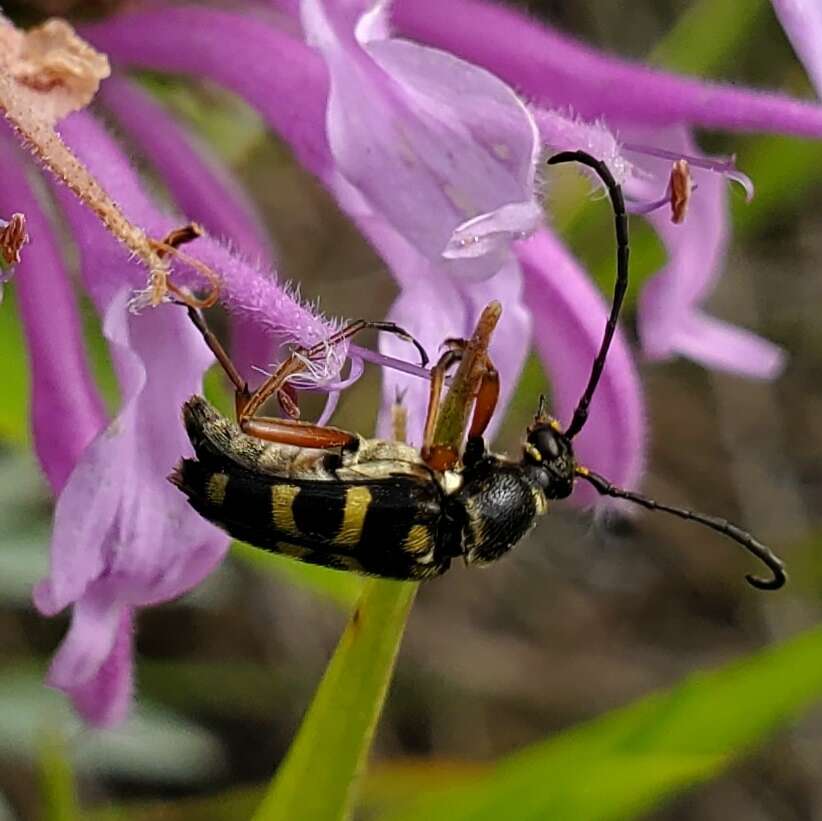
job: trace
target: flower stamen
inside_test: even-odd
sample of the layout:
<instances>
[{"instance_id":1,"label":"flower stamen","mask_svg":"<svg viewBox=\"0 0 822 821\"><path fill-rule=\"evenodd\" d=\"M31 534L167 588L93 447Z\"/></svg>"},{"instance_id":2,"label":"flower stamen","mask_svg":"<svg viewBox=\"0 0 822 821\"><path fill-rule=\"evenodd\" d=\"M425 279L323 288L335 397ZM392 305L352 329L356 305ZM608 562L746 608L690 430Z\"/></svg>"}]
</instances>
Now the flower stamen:
<instances>
[{"instance_id":1,"label":"flower stamen","mask_svg":"<svg viewBox=\"0 0 822 821\"><path fill-rule=\"evenodd\" d=\"M692 194L698 187L693 183L687 160L679 159L673 163L670 176L664 195L656 200L626 202L626 210L633 214L647 214L669 205L671 209L671 221L675 224L682 224L685 219Z\"/></svg>"},{"instance_id":2,"label":"flower stamen","mask_svg":"<svg viewBox=\"0 0 822 821\"><path fill-rule=\"evenodd\" d=\"M676 152L656 147L639 144L623 143L622 148L626 151L675 161L684 160L691 166L718 173L735 182L741 186L745 192L747 203L753 199L755 190L752 180L737 168L735 154L728 157L710 158Z\"/></svg>"},{"instance_id":3,"label":"flower stamen","mask_svg":"<svg viewBox=\"0 0 822 821\"><path fill-rule=\"evenodd\" d=\"M20 262L20 253L23 246L29 242L25 216L20 213L13 213L9 221L0 219L0 273L10 275L12 267Z\"/></svg>"}]
</instances>

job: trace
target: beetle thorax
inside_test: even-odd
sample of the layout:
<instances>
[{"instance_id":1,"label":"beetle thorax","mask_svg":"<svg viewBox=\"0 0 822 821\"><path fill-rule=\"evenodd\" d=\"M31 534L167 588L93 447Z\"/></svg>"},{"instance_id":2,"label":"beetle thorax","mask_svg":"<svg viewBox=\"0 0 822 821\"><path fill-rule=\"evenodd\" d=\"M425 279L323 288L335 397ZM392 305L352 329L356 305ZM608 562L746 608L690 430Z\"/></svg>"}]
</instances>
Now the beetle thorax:
<instances>
[{"instance_id":1,"label":"beetle thorax","mask_svg":"<svg viewBox=\"0 0 822 821\"><path fill-rule=\"evenodd\" d=\"M489 456L465 470L463 486L454 498L461 508L463 515L463 530L462 545L465 561L469 564L483 564L495 561L512 548L534 524L537 516L546 511L546 496L521 465L508 462L494 456Z\"/></svg>"}]
</instances>

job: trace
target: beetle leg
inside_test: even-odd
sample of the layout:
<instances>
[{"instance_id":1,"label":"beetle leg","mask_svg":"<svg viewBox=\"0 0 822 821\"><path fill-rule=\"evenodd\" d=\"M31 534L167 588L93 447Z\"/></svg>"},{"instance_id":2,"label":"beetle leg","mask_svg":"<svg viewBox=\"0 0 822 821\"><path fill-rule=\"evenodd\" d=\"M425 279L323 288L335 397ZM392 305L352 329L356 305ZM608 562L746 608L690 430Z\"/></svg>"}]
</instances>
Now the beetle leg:
<instances>
[{"instance_id":1,"label":"beetle leg","mask_svg":"<svg viewBox=\"0 0 822 821\"><path fill-rule=\"evenodd\" d=\"M217 337L209 328L201 311L197 308L186 304L186 308L190 319L202 336L206 344L213 354L235 388L235 416L240 427L246 432L264 439L271 437L254 433L247 429L247 424L266 399L276 393L283 409L292 416L297 416L299 412L296 403L296 393L291 386L286 384L288 378L304 369L306 364L296 353L292 353L256 391L252 392ZM270 420L284 423L289 420ZM311 354L313 348L306 353Z\"/></svg>"},{"instance_id":2,"label":"beetle leg","mask_svg":"<svg viewBox=\"0 0 822 821\"><path fill-rule=\"evenodd\" d=\"M456 466L459 460L459 454L453 447L437 444L434 440L436 426L438 419L445 378L448 370L462 358L466 341L461 339L449 339L444 343L448 346L432 369L429 394L429 400L424 429L421 453L424 462L434 470L442 471Z\"/></svg>"},{"instance_id":3,"label":"beetle leg","mask_svg":"<svg viewBox=\"0 0 822 821\"><path fill-rule=\"evenodd\" d=\"M202 313L198 308L186 303L188 315L235 388L235 413L238 424L245 433L260 439L299 446L317 448L351 447L359 439L356 435L336 428L319 426L292 419L261 418L256 415L263 403L275 393L284 410L292 416L297 416L296 393L287 380L306 368L306 361L323 354L329 345L334 345L367 328L375 328L397 334L412 341L420 349L421 357L427 362L424 350L411 336L393 323L371 322L359 320L347 326L314 347L295 350L258 389L252 392L216 336L209 328Z\"/></svg>"},{"instance_id":4,"label":"beetle leg","mask_svg":"<svg viewBox=\"0 0 822 821\"><path fill-rule=\"evenodd\" d=\"M185 306L190 320L201 334L203 339L234 386L238 406L240 396L247 399L250 395L247 383L243 378L216 336L209 328L201 311L196 307L186 304Z\"/></svg>"},{"instance_id":5,"label":"beetle leg","mask_svg":"<svg viewBox=\"0 0 822 821\"><path fill-rule=\"evenodd\" d=\"M199 260L179 251L179 246L192 242L204 234L203 228L199 224L192 222L169 232L161 241L149 240L153 248L161 259L169 255L176 256L202 274L209 283L210 289L205 297L198 297L185 290L181 289L168 279L166 283L166 287L176 300L189 308L202 309L213 307L217 302L219 294L219 278L213 270Z\"/></svg>"},{"instance_id":6,"label":"beetle leg","mask_svg":"<svg viewBox=\"0 0 822 821\"><path fill-rule=\"evenodd\" d=\"M484 366L484 372L477 393L471 425L468 432L468 440L482 437L492 418L498 401L500 390L499 374L496 368L486 355Z\"/></svg>"},{"instance_id":7,"label":"beetle leg","mask_svg":"<svg viewBox=\"0 0 822 821\"><path fill-rule=\"evenodd\" d=\"M302 447L320 449L328 449L340 447L344 449L350 448L359 441L357 435L337 428L320 426L298 420L263 417L246 418L241 424L242 430L247 434L259 439Z\"/></svg>"},{"instance_id":8,"label":"beetle leg","mask_svg":"<svg viewBox=\"0 0 822 821\"><path fill-rule=\"evenodd\" d=\"M441 471L453 468L459 460L458 455L451 446L444 446L434 442L434 433L439 413L441 397L446 371L461 358L466 344L464 340L449 339L445 341L449 347L432 370L428 412L426 419L422 453L423 459L432 469ZM476 396L471 423L467 436L472 461L484 452L482 437L492 418L497 405L500 390L499 373L487 355L484 359L482 375Z\"/></svg>"},{"instance_id":9,"label":"beetle leg","mask_svg":"<svg viewBox=\"0 0 822 821\"><path fill-rule=\"evenodd\" d=\"M473 410L473 414L462 457L463 464L467 466L475 464L485 456L486 450L483 435L493 416L498 400L500 390L499 375L497 370L490 359L486 356Z\"/></svg>"},{"instance_id":10,"label":"beetle leg","mask_svg":"<svg viewBox=\"0 0 822 821\"><path fill-rule=\"evenodd\" d=\"M250 395L238 410L238 418L241 423L243 419L253 417L267 399L276 393L287 412L292 408L297 408L291 396L285 386L288 379L306 368L306 362L325 354L328 348L348 339L367 329L374 329L392 333L414 344L418 351L423 365L427 364L428 358L423 346L410 334L394 323L371 321L359 319L347 325L326 339L309 348L298 348Z\"/></svg>"},{"instance_id":11,"label":"beetle leg","mask_svg":"<svg viewBox=\"0 0 822 821\"><path fill-rule=\"evenodd\" d=\"M277 419L262 417L253 417L247 413L248 403L257 393L252 394L220 342L207 325L200 310L186 305L190 319L202 335L205 342L235 387L235 411L239 426L247 434L263 440L303 447L319 448L350 447L357 441L357 435L336 428L319 426L291 419ZM281 404L285 404L284 395L291 401L291 388L283 383L289 374L298 372L305 364L293 354L280 367L274 376L280 376L279 394Z\"/></svg>"}]
</instances>

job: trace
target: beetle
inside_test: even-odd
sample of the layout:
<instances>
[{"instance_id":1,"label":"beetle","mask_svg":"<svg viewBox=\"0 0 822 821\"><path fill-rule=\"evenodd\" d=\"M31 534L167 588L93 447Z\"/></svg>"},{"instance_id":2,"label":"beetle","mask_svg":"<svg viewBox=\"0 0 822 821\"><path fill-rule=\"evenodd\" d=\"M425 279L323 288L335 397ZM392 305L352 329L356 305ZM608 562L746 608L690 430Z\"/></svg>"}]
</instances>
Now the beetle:
<instances>
[{"instance_id":1,"label":"beetle","mask_svg":"<svg viewBox=\"0 0 822 821\"><path fill-rule=\"evenodd\" d=\"M572 441L583 428L611 344L628 284L628 221L622 192L605 163L582 151L566 151L549 158L549 165L576 161L590 168L604 181L614 212L617 244L617 274L613 298L602 341L585 388L567 428L547 414L542 396L518 460L489 452L482 437L498 403L499 378L486 348L500 306L488 306L471 340L447 340L445 350L431 370L430 396L421 449L288 418L259 417L260 406L273 395L292 412L294 396L287 381L330 348L368 327L389 331L417 344L425 365L425 353L412 337L392 323L354 322L313 348L296 350L252 393L194 304L186 303L190 317L235 387L236 422L225 418L199 396L192 397L183 407L183 420L196 457L182 460L169 478L187 497L195 511L234 537L264 549L326 567L400 580L423 580L444 574L456 558L469 565L493 563L509 552L547 510L548 502L569 497L577 480L588 482L599 494L692 520L731 538L762 561L771 571L770 579L747 575L748 582L759 589L777 589L787 581L783 563L769 548L727 520L664 504L615 485L576 461ZM448 371L469 356L480 367L464 410L471 419L463 452L437 439L437 424Z\"/></svg>"}]
</instances>

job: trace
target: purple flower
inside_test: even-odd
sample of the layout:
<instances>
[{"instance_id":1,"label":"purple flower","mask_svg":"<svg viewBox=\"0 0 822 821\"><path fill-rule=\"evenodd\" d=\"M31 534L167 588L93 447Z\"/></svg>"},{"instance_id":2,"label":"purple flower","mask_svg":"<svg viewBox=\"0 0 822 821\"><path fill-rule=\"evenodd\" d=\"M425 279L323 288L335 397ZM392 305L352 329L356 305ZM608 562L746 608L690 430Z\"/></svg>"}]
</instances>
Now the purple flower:
<instances>
[{"instance_id":1,"label":"purple flower","mask_svg":"<svg viewBox=\"0 0 822 821\"><path fill-rule=\"evenodd\" d=\"M710 293L722 271L729 240L728 187L725 179L717 173L697 170L695 175L699 188L692 196L686 220L680 225L673 223L668 213L658 209L645 215L658 234L668 252L668 262L647 284L641 293L638 316L638 328L644 351L648 359L657 360L681 354L712 369L731 371L754 378L775 378L784 366L784 354L778 346L750 332L707 315L700 306ZM642 158L642 169L648 177L634 175L627 186L627 191L638 199L652 199L670 168L670 159L647 156ZM694 158L699 153L687 129L680 127L649 132L633 128L630 135L641 142L657 138L673 152Z\"/></svg>"},{"instance_id":2,"label":"purple flower","mask_svg":"<svg viewBox=\"0 0 822 821\"><path fill-rule=\"evenodd\" d=\"M803 63L818 95L822 97L822 6L815 0L772 0L774 9L799 58Z\"/></svg>"},{"instance_id":3,"label":"purple flower","mask_svg":"<svg viewBox=\"0 0 822 821\"><path fill-rule=\"evenodd\" d=\"M353 207L361 206L363 219L373 215L392 226L410 246L452 278L486 278L497 273L511 258L510 240L531 233L541 220L542 211L535 198L534 186L539 147L536 124L515 92L491 74L444 52L388 37L385 2L378 3L353 20L341 4L304 0L300 7L307 40L321 52L329 77L325 126L334 166L333 187L343 190Z\"/></svg>"},{"instance_id":4,"label":"purple flower","mask_svg":"<svg viewBox=\"0 0 822 821\"><path fill-rule=\"evenodd\" d=\"M684 155L698 160L698 152L683 125L698 125L734 129L776 130L818 136L822 133L821 110L784 98L676 77L604 56L511 10L482 0L460 0L447 4L398 0L393 17L402 33L451 50L490 69L523 91L537 110L537 121L543 123L543 109L569 108L592 121L605 121L616 130L622 142L621 153L632 165L625 179L626 193L644 201L656 199L665 190L671 162L658 160L654 148L667 149L671 160ZM780 371L784 357L778 348L750 333L704 315L700 307L721 272L728 233L727 190L712 168L722 168L721 164L691 163L697 190L685 226L672 226L661 213L647 215L669 251L669 262L648 285L640 303L639 324L643 350L652 360L682 354L708 366L762 378L772 378ZM493 28L500 36L481 38L479 32ZM604 151L594 152L610 163L616 175L620 172Z\"/></svg>"},{"instance_id":5,"label":"purple flower","mask_svg":"<svg viewBox=\"0 0 822 821\"><path fill-rule=\"evenodd\" d=\"M81 253L83 283L103 319L103 328L121 387L122 406L115 420L108 421L86 362L76 303L54 230L25 173L26 162L5 125L0 132L0 166L4 170L0 209L23 208L35 240L19 262L18 297L31 356L34 445L57 498L49 575L35 589L35 604L48 616L72 606L72 624L49 670L49 682L69 694L79 712L92 724L111 725L124 719L131 697L132 624L135 608L167 601L189 590L214 568L227 550L227 536L196 515L165 478L190 446L178 418L182 401L201 390L201 375L213 359L181 310L168 308L134 315L127 307L133 291L145 281L146 272L111 235L98 218L63 188L54 189ZM211 238L202 239L197 250L202 260L223 272L222 294L228 310L246 316L264 316L257 331L264 331L265 357L281 342L315 343L335 329L305 309L289 292ZM81 111L61 125L63 137L83 164L82 173L98 180L131 219L152 235L161 236L181 221L162 215L145 195L119 147L89 115ZM228 209L239 204L229 185L201 165L199 185ZM242 221L240 209L222 223L254 253L252 224ZM65 172L62 142L45 161ZM45 123L35 145L56 141ZM216 226L222 214L216 204L207 215ZM180 172L175 187L187 191L185 174ZM66 173L76 170L73 157Z\"/></svg>"},{"instance_id":6,"label":"purple flower","mask_svg":"<svg viewBox=\"0 0 822 821\"><path fill-rule=\"evenodd\" d=\"M495 297L505 306L492 351L502 378L502 406L515 386L531 341L531 317L522 300L522 273L510 243L534 230L537 133L530 113L494 76L441 52L385 37L385 5L349 7L311 2L301 6L303 20L327 65L315 51L281 30L246 16L190 7L127 15L89 30L90 37L120 65L147 66L209 77L245 97L292 146L297 157L327 185L391 268L403 291L389 314L434 351L446 336L467 336L481 307ZM418 441L427 398L426 384L390 371L384 382L385 395L392 399L398 386L405 390L412 440ZM580 443L583 453L612 452L597 443L614 435L607 417L596 414ZM557 113L550 132L569 143L586 127ZM606 375L626 384L641 406L640 390L633 371L616 373L611 366ZM638 478L623 465L599 462L599 468L629 484ZM407 348L388 336L380 341L382 352L407 357ZM356 116L339 108L355 93L359 82L369 89L357 96ZM375 127L390 119L400 138ZM277 55L278 71L264 70L273 55ZM379 428L386 433L388 423L383 415ZM601 300L598 315L604 322L605 308ZM641 435L632 444L641 452ZM350 148L364 142L359 154ZM607 131L596 129L606 143Z\"/></svg>"},{"instance_id":7,"label":"purple flower","mask_svg":"<svg viewBox=\"0 0 822 821\"><path fill-rule=\"evenodd\" d=\"M583 147L606 161L638 211L665 193L672 159L688 153L698 185L684 226L674 226L660 211L647 214L669 251L668 263L642 294L639 322L644 349L652 359L682 354L709 365L769 378L779 370L782 354L771 344L705 315L701 306L721 270L727 236L725 164L699 158L686 129L689 125L771 130L822 137L822 109L784 98L678 78L601 55L503 7L480 0L396 0L389 19L387 3L361 0L282 0L291 20L185 5L134 12L91 27L87 34L120 71L133 67L188 73L217 83L245 98L292 148L297 159L324 184L388 264L401 289L389 315L434 351L446 336L467 336L483 304L498 298L505 308L491 351L502 378L502 407L513 390L532 341L551 375L555 415L568 421L601 338L608 307L565 247L542 223L536 185L539 152ZM175 597L197 583L223 556L227 539L191 512L164 477L188 447L178 421L179 405L198 385L211 358L180 310L165 308L132 316L126 309L130 291L145 281L145 271L65 188L55 193L82 254L83 281L102 318L122 389L123 406L114 422L107 421L86 364L74 300L48 218L21 172L18 153L5 132L0 135L0 213L24 210L36 240L19 266L20 302L32 357L35 443L45 472L58 496L50 575L37 587L36 602L49 615L73 604L73 623L49 674L92 723L113 724L125 714L131 689L131 634L134 609ZM100 100L157 170L183 212L240 249L241 254L206 236L189 252L221 275L220 297L240 334L234 348L241 368L268 364L283 343L312 344L333 328L246 259L273 261L267 240L244 194L166 112L120 74L105 83ZM159 262L145 237L159 238L185 220L165 217L146 196L121 150L89 113L79 112L62 122L62 135L103 190L90 205L156 276ZM586 428L576 442L581 460L622 486L638 482L644 459L644 409L638 377L624 338L617 334ZM419 441L428 388L426 382L390 370L383 383L388 398L405 388L411 437ZM380 340L382 352L406 359L408 347L391 336ZM339 353L320 374L327 386L338 388ZM44 161L65 180L66 157L51 143L59 158ZM424 44L393 36L392 26ZM527 95L526 107L506 83ZM109 68L96 60L97 78Z\"/></svg>"},{"instance_id":8,"label":"purple flower","mask_svg":"<svg viewBox=\"0 0 822 821\"><path fill-rule=\"evenodd\" d=\"M784 98L675 77L600 55L498 4L473 0L439 3L398 0L389 11L384 3L279 0L278 5L300 23L314 54L288 29L248 16L187 7L125 15L91 30L92 39L118 64L186 72L214 80L244 97L292 147L298 159L325 184L386 261L402 290L389 315L433 348L446 335L466 335L481 302L500 297L505 309L493 351L503 378L503 405L514 386L530 343L533 316L538 351L569 349L555 329L569 325L589 335L590 310L583 312L571 285L564 306L569 322L539 315L522 298L525 272L515 249L518 237L533 231L533 120L549 150L583 147L604 158L639 206L664 194L671 166L656 156L655 145L680 156L688 139L677 122L822 135L821 110ZM728 165L693 157L692 169L698 186L685 226L671 226L661 214L649 214L671 256L642 299L640 321L643 346L652 359L683 354L709 365L761 377L775 376L783 359L778 347L705 315L700 308L721 271L727 233L726 188L717 172ZM605 375L614 385L603 393L628 402L616 413L600 404L578 441L582 458L624 484L636 483L641 458L605 459L605 454L643 453L642 422L629 426L621 447L610 417L641 419L641 393L633 370L609 365ZM390 372L384 382L387 399L401 386L406 390L412 436L420 429L427 389L421 382ZM567 268L567 253L556 241L538 261L545 279ZM531 104L532 121L497 77L524 91ZM380 349L399 357L405 354L397 340L385 338ZM439 51L392 37L391 29L443 49ZM566 409L576 398L556 390L555 405ZM482 188L483 177L494 174L493 192ZM605 304L598 299L597 317L604 318Z\"/></svg>"}]
</instances>

